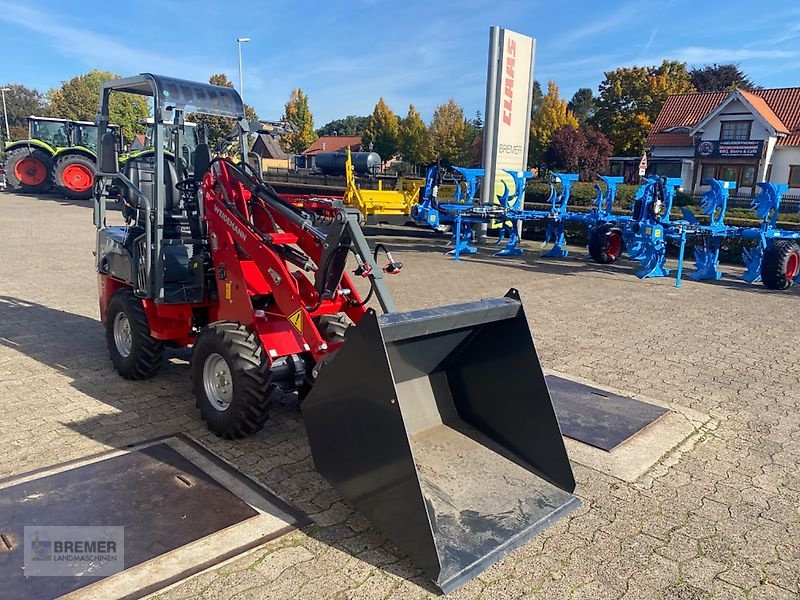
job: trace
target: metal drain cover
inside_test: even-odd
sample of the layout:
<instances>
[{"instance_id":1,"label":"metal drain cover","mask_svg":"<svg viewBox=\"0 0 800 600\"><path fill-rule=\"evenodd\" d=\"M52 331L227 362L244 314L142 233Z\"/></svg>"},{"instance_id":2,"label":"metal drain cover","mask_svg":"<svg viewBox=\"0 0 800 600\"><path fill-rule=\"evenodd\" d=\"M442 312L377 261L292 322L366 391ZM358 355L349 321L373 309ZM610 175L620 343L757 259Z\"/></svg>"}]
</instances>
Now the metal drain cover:
<instances>
[{"instance_id":1,"label":"metal drain cover","mask_svg":"<svg viewBox=\"0 0 800 600\"><path fill-rule=\"evenodd\" d=\"M116 598L142 596L307 523L307 518L258 484L242 475L198 444L183 436L176 435L138 445L130 449L115 451L0 481L0 587L7 598L55 598L80 589L79 597ZM23 543L33 543L23 537L25 527L73 526L124 527L124 571L102 578L87 576L25 576Z\"/></svg>"}]
</instances>

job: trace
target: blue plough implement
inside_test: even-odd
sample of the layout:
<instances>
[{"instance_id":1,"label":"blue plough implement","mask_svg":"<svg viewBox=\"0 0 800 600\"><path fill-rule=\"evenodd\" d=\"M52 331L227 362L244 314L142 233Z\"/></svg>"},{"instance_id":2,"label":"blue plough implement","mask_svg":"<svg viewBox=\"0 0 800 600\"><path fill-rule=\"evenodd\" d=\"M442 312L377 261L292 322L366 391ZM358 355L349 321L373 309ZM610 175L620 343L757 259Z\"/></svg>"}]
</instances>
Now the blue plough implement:
<instances>
[{"instance_id":1,"label":"blue plough implement","mask_svg":"<svg viewBox=\"0 0 800 600\"><path fill-rule=\"evenodd\" d=\"M496 256L517 256L523 253L519 243L522 223L539 222L546 226L545 246L553 244L541 257L567 257L565 225L570 222L585 225L589 236L588 252L593 261L603 264L613 264L626 250L629 257L641 264L636 274L639 278L666 277L672 274L666 266L667 245L674 242L679 248L675 287L681 286L687 242L692 244L695 266L690 278L694 280L720 279L723 275L718 266L722 242L728 238L738 238L756 243L743 249L743 260L748 271L741 277L749 283L761 282L770 289L786 289L795 282L800 274L800 232L778 228L777 221L782 196L788 186L766 182L758 183L759 191L751 206L760 222L758 227L728 226L725 221L730 191L735 188L735 182L707 179L710 189L703 197L700 208L710 222L702 225L689 209L681 208L683 219L673 220L671 216L676 189L681 185L681 179L647 176L636 192L631 212L627 215L613 214L617 186L623 181L621 177L600 176L593 208L588 212L573 212L568 209L572 184L579 179L577 174L553 173L548 210L526 210L523 204L525 185L534 175L528 171L506 171L513 181L514 190L504 183L504 190L493 205L482 205L475 199L485 172L481 169L433 166L428 169L425 186L419 203L411 210L415 221L440 229L448 224L452 229L453 249L448 252L458 260L461 253L476 254L473 231L475 223L494 223L499 226L497 246L502 246ZM438 202L439 185L449 180L455 184L453 197L446 202Z\"/></svg>"}]
</instances>

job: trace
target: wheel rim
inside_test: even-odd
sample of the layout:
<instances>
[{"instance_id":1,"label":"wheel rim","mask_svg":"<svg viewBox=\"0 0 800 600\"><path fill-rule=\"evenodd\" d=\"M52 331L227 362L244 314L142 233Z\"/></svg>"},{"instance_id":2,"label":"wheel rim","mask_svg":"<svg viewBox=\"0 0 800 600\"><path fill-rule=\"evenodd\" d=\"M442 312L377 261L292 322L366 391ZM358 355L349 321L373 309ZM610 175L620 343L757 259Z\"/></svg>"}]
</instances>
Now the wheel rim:
<instances>
[{"instance_id":1,"label":"wheel rim","mask_svg":"<svg viewBox=\"0 0 800 600\"><path fill-rule=\"evenodd\" d=\"M121 357L126 358L130 355L132 348L132 341L133 339L130 321L125 313L121 312L115 316L113 327L113 335L116 348Z\"/></svg>"},{"instance_id":2,"label":"wheel rim","mask_svg":"<svg viewBox=\"0 0 800 600\"><path fill-rule=\"evenodd\" d=\"M608 235L607 242L607 248L606 253L610 258L615 259L620 255L622 247L622 238L618 232L612 232Z\"/></svg>"},{"instance_id":3,"label":"wheel rim","mask_svg":"<svg viewBox=\"0 0 800 600\"><path fill-rule=\"evenodd\" d=\"M219 411L225 411L230 407L233 396L233 383L230 368L224 358L220 355L216 353L209 354L205 361L203 371L203 382L205 393L212 407Z\"/></svg>"},{"instance_id":4,"label":"wheel rim","mask_svg":"<svg viewBox=\"0 0 800 600\"><path fill-rule=\"evenodd\" d=\"M15 176L23 184L29 186L35 186L43 183L47 175L47 170L44 164L38 159L30 157L26 157L15 164L14 169Z\"/></svg>"},{"instance_id":5,"label":"wheel rim","mask_svg":"<svg viewBox=\"0 0 800 600\"><path fill-rule=\"evenodd\" d=\"M787 259L785 274L788 281L793 281L798 274L798 270L800 270L800 254L797 252L792 252Z\"/></svg>"},{"instance_id":6,"label":"wheel rim","mask_svg":"<svg viewBox=\"0 0 800 600\"><path fill-rule=\"evenodd\" d=\"M92 187L94 177L92 171L85 165L76 163L66 166L63 170L62 175L63 185L70 190L76 192L84 192L88 190Z\"/></svg>"}]
</instances>

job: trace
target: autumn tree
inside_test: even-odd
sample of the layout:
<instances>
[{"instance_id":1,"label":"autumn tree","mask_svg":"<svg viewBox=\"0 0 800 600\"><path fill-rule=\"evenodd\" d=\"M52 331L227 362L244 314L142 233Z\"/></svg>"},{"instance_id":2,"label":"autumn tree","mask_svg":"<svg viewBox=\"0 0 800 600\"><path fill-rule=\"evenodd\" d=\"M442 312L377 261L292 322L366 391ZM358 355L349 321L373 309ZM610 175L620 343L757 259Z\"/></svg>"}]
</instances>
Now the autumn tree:
<instances>
[{"instance_id":1,"label":"autumn tree","mask_svg":"<svg viewBox=\"0 0 800 600\"><path fill-rule=\"evenodd\" d=\"M588 88L579 88L574 94L568 104L568 108L575 116L581 125L586 124L594 113L595 105L595 101L592 90Z\"/></svg>"},{"instance_id":2,"label":"autumn tree","mask_svg":"<svg viewBox=\"0 0 800 600\"><path fill-rule=\"evenodd\" d=\"M316 130L317 136L329 136L333 135L346 136L363 136L369 117L363 116L349 115L344 118L333 120L327 123L320 128Z\"/></svg>"},{"instance_id":3,"label":"autumn tree","mask_svg":"<svg viewBox=\"0 0 800 600\"><path fill-rule=\"evenodd\" d=\"M27 139L28 135L27 117L33 115L42 115L45 111L45 98L39 91L27 87L21 84L7 84L2 87L7 89L5 96L7 116L11 140ZM5 130L3 126L2 131L2 137L5 138Z\"/></svg>"},{"instance_id":4,"label":"autumn tree","mask_svg":"<svg viewBox=\"0 0 800 600\"><path fill-rule=\"evenodd\" d=\"M296 154L303 152L317 137L313 125L313 116L308 105L308 96L299 87L292 91L290 98L285 105L283 120L289 123L295 130L281 137L281 143L285 151Z\"/></svg>"},{"instance_id":5,"label":"autumn tree","mask_svg":"<svg viewBox=\"0 0 800 600\"><path fill-rule=\"evenodd\" d=\"M387 161L398 152L399 130L399 120L386 103L384 99L380 98L367 122L362 139L363 144L379 154L383 161Z\"/></svg>"},{"instance_id":6,"label":"autumn tree","mask_svg":"<svg viewBox=\"0 0 800 600\"><path fill-rule=\"evenodd\" d=\"M559 97L558 86L551 80L548 84L548 92L542 100L541 106L532 121L531 127L529 160L531 164L538 163L549 145L553 132L565 126L575 128L579 126L578 120L567 107L567 101Z\"/></svg>"},{"instance_id":7,"label":"autumn tree","mask_svg":"<svg viewBox=\"0 0 800 600\"><path fill-rule=\"evenodd\" d=\"M101 84L112 79L119 79L121 76L105 71L93 70L62 83L61 87L50 90L47 95L50 101L48 111L52 117L75 120L90 121L95 120L99 102L99 95ZM131 140L135 134L143 132L145 127L140 123L150 115L149 104L145 97L135 94L116 92L111 95L109 103L109 114L111 122L119 125L125 139Z\"/></svg>"},{"instance_id":8,"label":"autumn tree","mask_svg":"<svg viewBox=\"0 0 800 600\"><path fill-rule=\"evenodd\" d=\"M403 157L404 161L415 165L426 161L428 157L428 143L426 127L422 118L412 103L409 107L407 115L401 122L399 127L398 142L399 150Z\"/></svg>"},{"instance_id":9,"label":"autumn tree","mask_svg":"<svg viewBox=\"0 0 800 600\"><path fill-rule=\"evenodd\" d=\"M471 130L465 118L463 109L452 97L448 102L436 108L431 122L428 129L432 160L444 159L455 165L471 162L471 143L470 134Z\"/></svg>"},{"instance_id":10,"label":"autumn tree","mask_svg":"<svg viewBox=\"0 0 800 600\"><path fill-rule=\"evenodd\" d=\"M187 119L191 120L206 128L208 136L208 143L212 150L217 148L218 144L226 136L233 132L236 126L231 119L219 116L206 115L202 114L187 115ZM233 83L224 72L217 74L213 74L209 79L210 84L223 87L234 88ZM244 104L245 117L249 120L257 120L258 116L253 108L247 104Z\"/></svg>"},{"instance_id":11,"label":"autumn tree","mask_svg":"<svg viewBox=\"0 0 800 600\"><path fill-rule=\"evenodd\" d=\"M745 74L737 64L713 64L697 68L693 68L690 72L691 82L698 92L709 92L732 91L738 89L750 90L756 87L746 74Z\"/></svg>"},{"instance_id":12,"label":"autumn tree","mask_svg":"<svg viewBox=\"0 0 800 600\"><path fill-rule=\"evenodd\" d=\"M613 149L608 139L600 132L589 126L582 126L578 129L568 126L563 126L554 132L549 145L545 153L545 162L551 169L569 172L578 172L584 181L592 181L598 173L606 169Z\"/></svg>"},{"instance_id":13,"label":"autumn tree","mask_svg":"<svg viewBox=\"0 0 800 600\"><path fill-rule=\"evenodd\" d=\"M615 153L629 156L641 154L647 136L662 106L669 95L696 91L684 63L666 60L660 66L642 67L626 67L607 72L599 87L599 97L596 103L596 112L590 121L612 141Z\"/></svg>"}]
</instances>

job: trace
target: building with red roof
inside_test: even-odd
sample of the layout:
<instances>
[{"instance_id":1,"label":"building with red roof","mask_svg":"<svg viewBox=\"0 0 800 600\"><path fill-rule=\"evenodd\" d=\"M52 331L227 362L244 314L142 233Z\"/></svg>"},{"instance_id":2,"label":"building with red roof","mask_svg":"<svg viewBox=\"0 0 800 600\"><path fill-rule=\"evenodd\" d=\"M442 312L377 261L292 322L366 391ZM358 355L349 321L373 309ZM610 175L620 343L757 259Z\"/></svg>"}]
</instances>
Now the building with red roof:
<instances>
[{"instance_id":1,"label":"building with red roof","mask_svg":"<svg viewBox=\"0 0 800 600\"><path fill-rule=\"evenodd\" d=\"M800 193L800 87L744 91L681 94L668 97L652 128L646 143L649 150L649 172L683 179L684 190L702 192L706 180L712 178L735 181L738 189L745 193L752 192L756 181L766 181L790 184L790 193Z\"/></svg>"},{"instance_id":2,"label":"building with red roof","mask_svg":"<svg viewBox=\"0 0 800 600\"><path fill-rule=\"evenodd\" d=\"M312 169L315 165L315 157L319 154L325 152L330 152L345 151L349 148L352 152L356 152L360 150L362 146L362 140L360 136L321 136L314 141L308 148L301 153L299 166Z\"/></svg>"}]
</instances>

